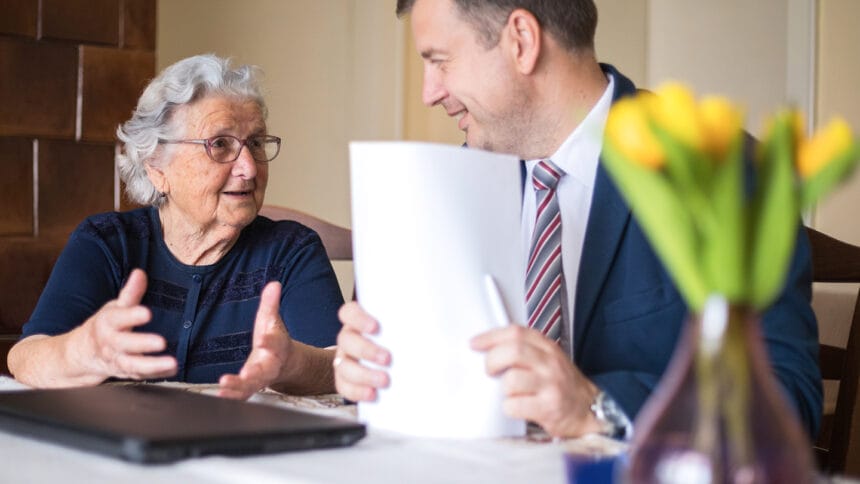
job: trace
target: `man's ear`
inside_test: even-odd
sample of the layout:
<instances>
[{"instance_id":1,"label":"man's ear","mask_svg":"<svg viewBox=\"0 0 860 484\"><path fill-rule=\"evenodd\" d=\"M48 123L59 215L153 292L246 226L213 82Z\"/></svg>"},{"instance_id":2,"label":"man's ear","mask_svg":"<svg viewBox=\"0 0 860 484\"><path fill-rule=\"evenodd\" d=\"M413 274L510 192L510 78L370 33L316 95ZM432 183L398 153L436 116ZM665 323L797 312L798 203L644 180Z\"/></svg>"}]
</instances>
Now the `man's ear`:
<instances>
[{"instance_id":1,"label":"man's ear","mask_svg":"<svg viewBox=\"0 0 860 484\"><path fill-rule=\"evenodd\" d=\"M541 53L542 43L541 39L542 29L538 21L530 11L523 9L516 9L509 15L505 30L509 37L511 50L517 69L520 73L528 75L534 71Z\"/></svg>"}]
</instances>

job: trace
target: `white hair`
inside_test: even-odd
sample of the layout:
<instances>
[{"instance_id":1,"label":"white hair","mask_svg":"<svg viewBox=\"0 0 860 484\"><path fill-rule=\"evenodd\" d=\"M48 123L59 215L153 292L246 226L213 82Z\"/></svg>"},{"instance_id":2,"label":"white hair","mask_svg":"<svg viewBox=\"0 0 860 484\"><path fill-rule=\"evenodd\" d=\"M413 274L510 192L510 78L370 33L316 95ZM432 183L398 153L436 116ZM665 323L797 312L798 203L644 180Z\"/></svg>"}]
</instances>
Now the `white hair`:
<instances>
[{"instance_id":1,"label":"white hair","mask_svg":"<svg viewBox=\"0 0 860 484\"><path fill-rule=\"evenodd\" d=\"M147 176L144 164L159 162L158 140L172 139L174 132L178 127L172 125L171 120L176 110L180 107L194 102L208 95L218 95L253 99L259 106L265 119L267 112L259 85L260 69L254 66L243 65L232 70L229 59L220 58L212 54L206 54L183 59L163 70L160 75L151 81L141 96L131 118L117 128L117 136L122 144L122 151L116 156L120 177L125 184L125 190L129 200L144 205L160 206L164 200Z\"/></svg>"}]
</instances>

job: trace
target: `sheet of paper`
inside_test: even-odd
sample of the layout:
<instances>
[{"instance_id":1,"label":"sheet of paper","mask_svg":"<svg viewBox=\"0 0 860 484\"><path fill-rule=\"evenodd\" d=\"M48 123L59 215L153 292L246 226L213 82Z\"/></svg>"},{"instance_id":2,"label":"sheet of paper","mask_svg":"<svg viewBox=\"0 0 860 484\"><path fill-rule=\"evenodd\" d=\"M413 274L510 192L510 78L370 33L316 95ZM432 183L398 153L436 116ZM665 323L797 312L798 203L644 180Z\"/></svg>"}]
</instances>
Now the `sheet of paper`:
<instances>
[{"instance_id":1,"label":"sheet of paper","mask_svg":"<svg viewBox=\"0 0 860 484\"><path fill-rule=\"evenodd\" d=\"M406 142L354 142L350 144L352 204L352 223L356 284L361 305L379 321L382 329L374 341L392 351L391 386L379 392L377 402L359 404L359 418L374 427L413 435L448 438L470 438L524 435L525 422L506 417L501 409L502 395L500 380L485 374L483 355L469 349L470 338L500 324L494 321L483 275L494 277L512 321L524 321L524 260L520 230L521 196L521 172L518 157L453 146Z\"/></svg>"}]
</instances>

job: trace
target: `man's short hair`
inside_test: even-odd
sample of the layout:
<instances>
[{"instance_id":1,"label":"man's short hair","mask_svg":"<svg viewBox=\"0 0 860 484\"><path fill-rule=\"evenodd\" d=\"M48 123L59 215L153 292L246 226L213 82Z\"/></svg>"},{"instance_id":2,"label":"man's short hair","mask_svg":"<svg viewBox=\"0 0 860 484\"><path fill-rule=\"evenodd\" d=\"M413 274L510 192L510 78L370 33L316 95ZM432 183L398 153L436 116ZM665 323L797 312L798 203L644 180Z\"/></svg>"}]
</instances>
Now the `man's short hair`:
<instances>
[{"instance_id":1,"label":"man's short hair","mask_svg":"<svg viewBox=\"0 0 860 484\"><path fill-rule=\"evenodd\" d=\"M574 52L593 49L595 32L597 23L597 10L593 0L452 0L459 10L463 18L474 26L488 48L494 46L499 42L501 29L512 11L519 8L527 10L534 15L542 27L548 31L569 51ZM397 0L396 14L402 16L410 12L416 0Z\"/></svg>"}]
</instances>

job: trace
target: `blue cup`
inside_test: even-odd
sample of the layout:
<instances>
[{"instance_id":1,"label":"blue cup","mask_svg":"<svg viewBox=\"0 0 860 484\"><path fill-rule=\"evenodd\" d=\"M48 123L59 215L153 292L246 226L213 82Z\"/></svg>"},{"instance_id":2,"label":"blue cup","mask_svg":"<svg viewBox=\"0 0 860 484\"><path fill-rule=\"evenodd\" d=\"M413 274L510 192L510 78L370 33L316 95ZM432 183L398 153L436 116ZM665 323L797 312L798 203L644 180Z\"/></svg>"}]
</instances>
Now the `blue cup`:
<instances>
[{"instance_id":1,"label":"blue cup","mask_svg":"<svg viewBox=\"0 0 860 484\"><path fill-rule=\"evenodd\" d=\"M620 473L620 460L619 456L600 456L568 453L564 456L568 484L611 484L616 482L616 468Z\"/></svg>"}]
</instances>

